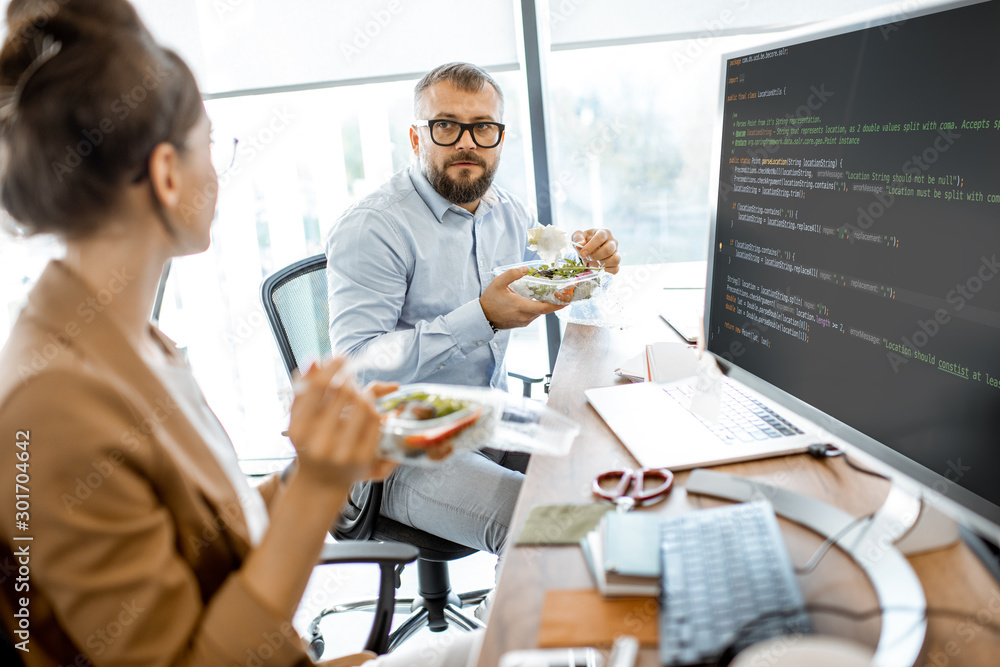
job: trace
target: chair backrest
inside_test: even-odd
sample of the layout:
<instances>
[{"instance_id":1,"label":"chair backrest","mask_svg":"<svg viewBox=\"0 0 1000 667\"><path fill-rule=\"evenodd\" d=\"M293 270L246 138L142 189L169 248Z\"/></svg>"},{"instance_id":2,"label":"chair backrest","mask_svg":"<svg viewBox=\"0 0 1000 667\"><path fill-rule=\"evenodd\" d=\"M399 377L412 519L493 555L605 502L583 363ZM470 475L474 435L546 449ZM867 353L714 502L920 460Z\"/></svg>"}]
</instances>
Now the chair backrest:
<instances>
[{"instance_id":1,"label":"chair backrest","mask_svg":"<svg viewBox=\"0 0 1000 667\"><path fill-rule=\"evenodd\" d=\"M289 375L312 362L326 360L332 356L332 348L329 337L329 307L327 295L326 260L325 255L317 255L296 262L276 272L264 280L261 287L262 302L273 335ZM421 558L444 561L474 553L475 549L462 546L387 519L380 520L379 514L383 490L382 482L365 482L358 491L359 497L348 502L333 528L336 539L369 540L377 530L377 524L383 525L383 537L414 544L421 549Z\"/></svg>"},{"instance_id":2,"label":"chair backrest","mask_svg":"<svg viewBox=\"0 0 1000 667\"><path fill-rule=\"evenodd\" d=\"M327 296L326 259L325 255L316 255L296 262L272 274L263 281L261 291L263 306L275 341L290 379L294 371L305 368L314 361L326 360L333 355L329 335L329 306ZM372 535L381 503L382 484L367 483L359 492L363 494L358 504L349 503L335 525L337 539L366 540Z\"/></svg>"},{"instance_id":3,"label":"chair backrest","mask_svg":"<svg viewBox=\"0 0 1000 667\"><path fill-rule=\"evenodd\" d=\"M276 272L264 280L261 289L261 297L267 318L289 377L297 369L303 369L313 362L329 359L332 355L329 333L329 309L327 297L326 257L321 254L298 261Z\"/></svg>"}]
</instances>

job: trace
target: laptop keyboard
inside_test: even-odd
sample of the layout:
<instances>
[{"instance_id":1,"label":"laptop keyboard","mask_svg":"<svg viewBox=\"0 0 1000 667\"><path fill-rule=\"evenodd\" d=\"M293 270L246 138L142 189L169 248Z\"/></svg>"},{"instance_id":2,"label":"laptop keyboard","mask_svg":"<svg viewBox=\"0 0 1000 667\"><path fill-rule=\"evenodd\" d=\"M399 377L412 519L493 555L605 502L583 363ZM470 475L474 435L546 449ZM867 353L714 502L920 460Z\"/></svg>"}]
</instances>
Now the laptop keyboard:
<instances>
[{"instance_id":1,"label":"laptop keyboard","mask_svg":"<svg viewBox=\"0 0 1000 667\"><path fill-rule=\"evenodd\" d=\"M804 609L804 601L771 506L765 503L745 503L663 518L661 526L661 551L663 578L660 611L660 660L663 665L682 665L715 664L728 648L731 657L745 646L777 636L812 632L811 623Z\"/></svg>"},{"instance_id":2,"label":"laptop keyboard","mask_svg":"<svg viewBox=\"0 0 1000 667\"><path fill-rule=\"evenodd\" d=\"M723 394L718 422L712 423L702 419L695 413L691 413L723 441L731 444L797 435L803 432L755 398L745 393L733 383L723 381ZM669 396L686 407L694 391L694 385L672 385L663 389Z\"/></svg>"}]
</instances>

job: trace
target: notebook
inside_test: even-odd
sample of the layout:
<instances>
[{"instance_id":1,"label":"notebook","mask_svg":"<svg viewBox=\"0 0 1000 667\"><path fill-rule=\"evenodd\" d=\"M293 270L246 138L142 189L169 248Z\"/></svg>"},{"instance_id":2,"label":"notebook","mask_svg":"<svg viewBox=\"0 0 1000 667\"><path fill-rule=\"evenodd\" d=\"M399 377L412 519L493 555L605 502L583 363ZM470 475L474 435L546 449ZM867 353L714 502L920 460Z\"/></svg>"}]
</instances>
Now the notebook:
<instances>
[{"instance_id":1,"label":"notebook","mask_svg":"<svg viewBox=\"0 0 1000 667\"><path fill-rule=\"evenodd\" d=\"M590 389L585 392L587 399L623 444L642 466L680 470L803 452L811 445L821 441L812 424L738 382L724 377L720 416L717 422L704 421L689 410L695 377L664 384L648 382Z\"/></svg>"}]
</instances>

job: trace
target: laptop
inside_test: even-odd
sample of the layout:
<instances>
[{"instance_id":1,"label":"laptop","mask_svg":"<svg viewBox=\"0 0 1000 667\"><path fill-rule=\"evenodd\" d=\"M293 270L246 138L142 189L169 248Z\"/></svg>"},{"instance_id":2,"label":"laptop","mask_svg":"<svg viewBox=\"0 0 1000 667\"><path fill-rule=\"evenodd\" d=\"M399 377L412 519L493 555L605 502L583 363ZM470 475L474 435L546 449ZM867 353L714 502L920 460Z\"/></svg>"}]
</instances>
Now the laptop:
<instances>
[{"instance_id":1,"label":"laptop","mask_svg":"<svg viewBox=\"0 0 1000 667\"><path fill-rule=\"evenodd\" d=\"M724 378L719 420L714 422L700 418L688 408L694 391L695 377L664 384L647 382L590 389L585 392L590 403L623 444L643 467L680 470L804 452L810 445L822 441L811 423L731 378Z\"/></svg>"}]
</instances>

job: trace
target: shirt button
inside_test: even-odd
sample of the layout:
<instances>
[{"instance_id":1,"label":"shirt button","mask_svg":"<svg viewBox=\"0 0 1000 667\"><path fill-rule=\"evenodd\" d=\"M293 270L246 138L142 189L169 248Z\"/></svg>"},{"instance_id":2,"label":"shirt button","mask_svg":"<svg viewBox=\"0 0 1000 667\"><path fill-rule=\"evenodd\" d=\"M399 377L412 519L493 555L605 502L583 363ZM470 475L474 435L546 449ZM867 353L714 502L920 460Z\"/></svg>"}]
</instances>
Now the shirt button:
<instances>
[{"instance_id":1,"label":"shirt button","mask_svg":"<svg viewBox=\"0 0 1000 667\"><path fill-rule=\"evenodd\" d=\"M478 342L477 340L477 346L481 346L485 343L484 342L483 340L479 340Z\"/></svg>"},{"instance_id":2,"label":"shirt button","mask_svg":"<svg viewBox=\"0 0 1000 667\"><path fill-rule=\"evenodd\" d=\"M444 364L440 364L437 369L440 370L444 369Z\"/></svg>"}]
</instances>

